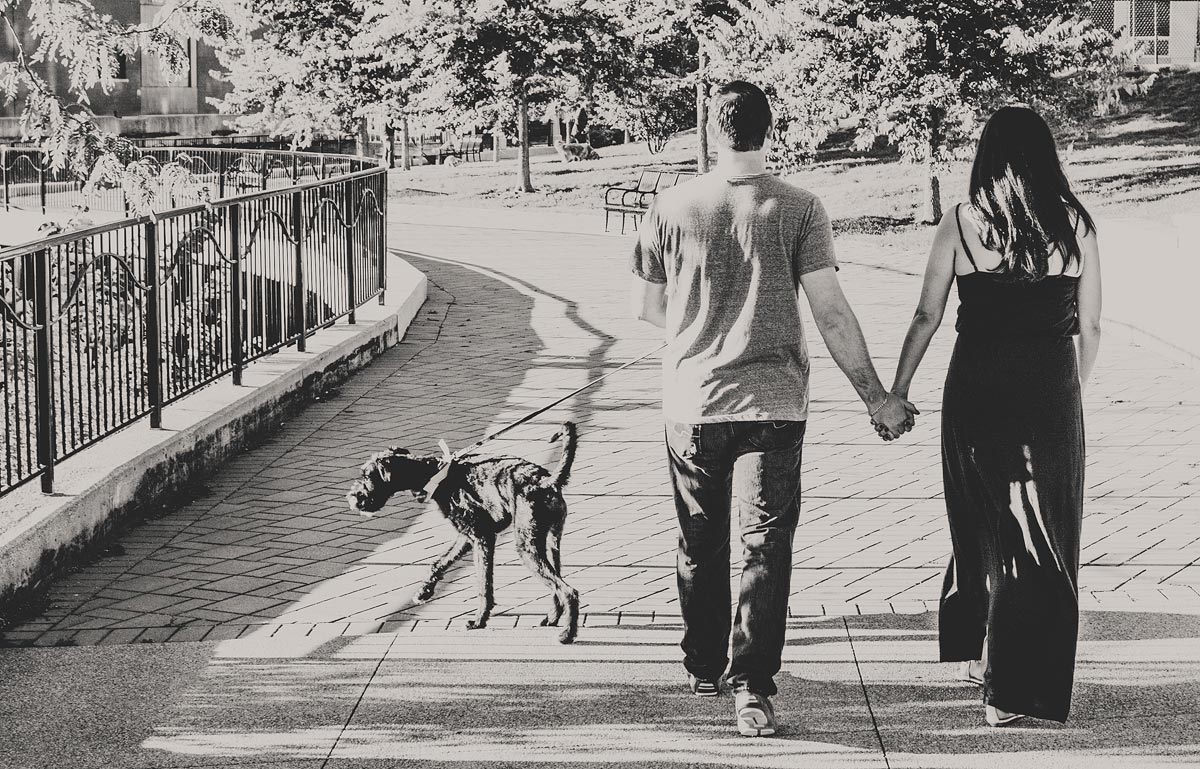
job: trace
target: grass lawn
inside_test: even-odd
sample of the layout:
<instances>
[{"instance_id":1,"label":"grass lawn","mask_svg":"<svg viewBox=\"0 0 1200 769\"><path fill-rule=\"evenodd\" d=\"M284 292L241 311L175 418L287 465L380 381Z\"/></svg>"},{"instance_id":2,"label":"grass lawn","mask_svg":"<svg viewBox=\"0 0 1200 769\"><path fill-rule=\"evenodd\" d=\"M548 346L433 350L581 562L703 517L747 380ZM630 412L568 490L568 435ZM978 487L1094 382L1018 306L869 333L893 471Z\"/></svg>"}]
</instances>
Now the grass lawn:
<instances>
[{"instance_id":1,"label":"grass lawn","mask_svg":"<svg viewBox=\"0 0 1200 769\"><path fill-rule=\"evenodd\" d=\"M1200 212L1200 72L1173 72L1162 76L1147 96L1127 100L1128 113L1094 120L1087 140L1061 149L1069 177L1085 205L1101 218L1131 217L1162 220L1172 214ZM394 172L389 182L392 199L427 204L592 210L601 218L603 187L630 183L642 166L694 169L694 133L674 138L663 153L652 157L641 143L599 149L600 160L567 164L551 153L532 158L533 193L515 193L515 160L485 161L453 167L429 166ZM914 223L924 183L922 168L905 164L888 152L858 153L849 150L849 131L835 135L811 165L789 179L821 196L839 234L867 241L905 261L905 269L920 269L931 233L928 226ZM942 179L943 203L947 208L966 195L969 162L956 162Z\"/></svg>"}]
</instances>

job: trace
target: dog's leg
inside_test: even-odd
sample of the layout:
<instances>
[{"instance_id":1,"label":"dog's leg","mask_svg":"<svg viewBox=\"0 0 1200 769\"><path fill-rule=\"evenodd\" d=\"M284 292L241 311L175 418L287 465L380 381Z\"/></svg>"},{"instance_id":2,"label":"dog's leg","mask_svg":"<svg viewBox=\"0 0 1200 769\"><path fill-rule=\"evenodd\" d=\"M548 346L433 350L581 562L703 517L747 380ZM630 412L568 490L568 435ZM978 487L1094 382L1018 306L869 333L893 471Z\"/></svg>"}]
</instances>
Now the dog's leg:
<instances>
[{"instance_id":1,"label":"dog's leg","mask_svg":"<svg viewBox=\"0 0 1200 769\"><path fill-rule=\"evenodd\" d=\"M479 605L475 618L467 623L468 629L479 629L485 627L494 605L494 595L493 590L495 534L480 534L473 544L474 548L473 552L479 599Z\"/></svg>"},{"instance_id":2,"label":"dog's leg","mask_svg":"<svg viewBox=\"0 0 1200 769\"><path fill-rule=\"evenodd\" d=\"M568 625L560 634L559 639L561 643L571 643L576 637L578 630L579 598L578 592L569 586L554 570L549 560L539 552L534 538L535 534L527 529L519 529L515 531L518 551L523 561L530 570L551 588L555 595L555 605L566 605L568 616Z\"/></svg>"},{"instance_id":3,"label":"dog's leg","mask_svg":"<svg viewBox=\"0 0 1200 769\"><path fill-rule=\"evenodd\" d=\"M435 587L454 562L464 554L471 546L470 538L460 534L441 557L437 559L431 567L429 576L419 589L414 600L419 603L426 602L432 598Z\"/></svg>"},{"instance_id":4,"label":"dog's leg","mask_svg":"<svg viewBox=\"0 0 1200 769\"><path fill-rule=\"evenodd\" d=\"M533 536L534 542L538 550L539 557L544 558L557 576L559 572L558 543L554 538L554 528L540 528ZM549 610L541 621L542 626L558 624L558 620L563 618L563 612L566 607L558 594L558 590L550 590L551 605Z\"/></svg>"}]
</instances>

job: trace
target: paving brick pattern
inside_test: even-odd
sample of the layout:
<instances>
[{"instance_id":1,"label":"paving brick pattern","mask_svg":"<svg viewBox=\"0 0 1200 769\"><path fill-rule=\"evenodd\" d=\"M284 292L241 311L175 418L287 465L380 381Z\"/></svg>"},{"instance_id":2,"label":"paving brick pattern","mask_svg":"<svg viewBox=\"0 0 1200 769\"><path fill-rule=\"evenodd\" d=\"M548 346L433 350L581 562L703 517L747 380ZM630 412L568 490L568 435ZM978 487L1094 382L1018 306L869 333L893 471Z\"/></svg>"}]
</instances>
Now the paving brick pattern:
<instances>
[{"instance_id":1,"label":"paving brick pattern","mask_svg":"<svg viewBox=\"0 0 1200 769\"><path fill-rule=\"evenodd\" d=\"M181 498L178 505L127 533L109 555L57 580L43 614L2 634L0 644L79 645L341 635L462 628L475 603L470 558L447 574L434 602L413 606L412 590L451 536L448 524L406 498L371 519L348 510L342 498L361 461L388 444L434 452L438 437L457 448L657 346L656 330L626 318L628 238L552 231L522 231L514 219L461 226L432 225L396 210L389 241L431 278L430 296L404 342ZM805 448L803 522L797 534L791 610L793 616L920 613L935 607L949 544L944 521L938 443L940 385L954 337L949 326L936 338L912 392L923 413L917 431L890 445L877 441L852 390L830 360L809 320L814 398ZM1081 584L1083 608L1200 614L1200 498L1197 494L1200 373L1115 339L1106 341L1086 406L1089 449ZM570 514L564 539L564 575L583 594L584 628L679 622L674 573L675 527L661 439L656 357L614 376L489 446L545 463L557 459L545 440L563 418L579 422L582 440L568 492ZM890 377L921 279L853 241L843 241L841 277L886 379ZM547 606L547 592L520 564L507 536L498 546L496 627L531 627Z\"/></svg>"}]
</instances>

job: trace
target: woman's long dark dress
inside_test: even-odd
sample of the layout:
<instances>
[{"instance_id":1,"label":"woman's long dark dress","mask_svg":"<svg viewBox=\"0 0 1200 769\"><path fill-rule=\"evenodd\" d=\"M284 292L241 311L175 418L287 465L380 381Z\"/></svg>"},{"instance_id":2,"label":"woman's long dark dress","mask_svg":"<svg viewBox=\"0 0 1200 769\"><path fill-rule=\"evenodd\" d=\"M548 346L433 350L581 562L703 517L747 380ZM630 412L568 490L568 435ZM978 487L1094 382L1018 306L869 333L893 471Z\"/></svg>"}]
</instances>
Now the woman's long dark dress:
<instances>
[{"instance_id":1,"label":"woman's long dark dress","mask_svg":"<svg viewBox=\"0 0 1200 769\"><path fill-rule=\"evenodd\" d=\"M985 636L988 648L983 701L1001 710L1065 722L1070 708L1078 623L1077 581L1082 513L1084 434L1077 364L1072 337L1077 331L1077 277L1053 276L1030 283L977 269L956 279L960 300L956 342L945 385L942 418L943 475L953 554L944 580L939 617L940 654L943 661L979 660ZM962 237L969 261L976 264Z\"/></svg>"}]
</instances>

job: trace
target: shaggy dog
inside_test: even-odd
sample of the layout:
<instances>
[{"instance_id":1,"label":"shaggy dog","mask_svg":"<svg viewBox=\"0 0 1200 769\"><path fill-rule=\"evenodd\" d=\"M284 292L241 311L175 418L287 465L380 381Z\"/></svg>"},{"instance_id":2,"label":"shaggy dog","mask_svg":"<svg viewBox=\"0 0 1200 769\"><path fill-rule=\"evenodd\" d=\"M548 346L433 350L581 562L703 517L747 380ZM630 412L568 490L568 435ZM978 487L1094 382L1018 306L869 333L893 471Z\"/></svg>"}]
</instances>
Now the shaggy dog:
<instances>
[{"instance_id":1,"label":"shaggy dog","mask_svg":"<svg viewBox=\"0 0 1200 769\"><path fill-rule=\"evenodd\" d=\"M554 146L556 150L564 162L591 160L599 159L599 155L596 151L590 144L582 143L564 143L557 141Z\"/></svg>"},{"instance_id":2,"label":"shaggy dog","mask_svg":"<svg viewBox=\"0 0 1200 769\"><path fill-rule=\"evenodd\" d=\"M573 642L578 630L579 594L560 577L560 541L567 510L561 489L567 484L578 438L574 423L566 422L550 441L562 441L562 457L553 473L538 465L519 458L503 456L454 460L445 477L431 494L430 500L459 532L455 541L431 568L430 574L416 594L416 602L430 600L436 585L452 564L469 550L473 551L479 599L478 611L468 628L484 628L494 606L493 591L494 548L497 534L513 523L517 550L526 567L552 589L553 605L541 625L557 625L565 609L568 623L558 638L563 643ZM397 491L410 491L420 502L426 499L424 488L441 468L442 458L436 455L413 455L400 447L374 455L361 469L362 478L356 481L346 497L352 509L367 512L378 511Z\"/></svg>"}]
</instances>

